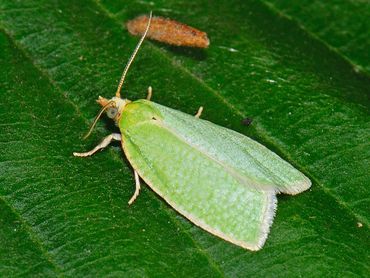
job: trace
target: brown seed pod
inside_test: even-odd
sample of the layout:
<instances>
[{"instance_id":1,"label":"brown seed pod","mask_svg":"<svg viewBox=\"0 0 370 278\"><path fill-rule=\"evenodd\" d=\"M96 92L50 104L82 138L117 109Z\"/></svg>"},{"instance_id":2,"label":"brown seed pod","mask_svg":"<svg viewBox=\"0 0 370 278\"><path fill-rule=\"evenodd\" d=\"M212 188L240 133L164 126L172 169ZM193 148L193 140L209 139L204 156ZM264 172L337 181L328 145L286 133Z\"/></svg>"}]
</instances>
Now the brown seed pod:
<instances>
[{"instance_id":1,"label":"brown seed pod","mask_svg":"<svg viewBox=\"0 0 370 278\"><path fill-rule=\"evenodd\" d=\"M209 40L206 33L194 28L178 22L167 18L157 17L152 17L150 28L147 34L148 38L172 45L205 48L209 47ZM136 18L127 22L127 27L129 32L134 35L142 35L144 32L147 25L148 20L148 16L143 15Z\"/></svg>"}]
</instances>

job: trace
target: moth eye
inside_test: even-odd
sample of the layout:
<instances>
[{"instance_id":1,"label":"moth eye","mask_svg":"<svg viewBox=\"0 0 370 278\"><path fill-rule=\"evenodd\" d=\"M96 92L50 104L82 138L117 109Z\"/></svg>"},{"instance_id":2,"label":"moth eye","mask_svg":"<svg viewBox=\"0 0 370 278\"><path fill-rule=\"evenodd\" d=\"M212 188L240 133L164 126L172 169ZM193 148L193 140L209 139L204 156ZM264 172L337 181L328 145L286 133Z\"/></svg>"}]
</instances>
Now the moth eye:
<instances>
[{"instance_id":1,"label":"moth eye","mask_svg":"<svg viewBox=\"0 0 370 278\"><path fill-rule=\"evenodd\" d=\"M107 115L109 118L114 119L116 116L118 112L118 109L115 107L110 107L112 108L108 108L107 111Z\"/></svg>"}]
</instances>

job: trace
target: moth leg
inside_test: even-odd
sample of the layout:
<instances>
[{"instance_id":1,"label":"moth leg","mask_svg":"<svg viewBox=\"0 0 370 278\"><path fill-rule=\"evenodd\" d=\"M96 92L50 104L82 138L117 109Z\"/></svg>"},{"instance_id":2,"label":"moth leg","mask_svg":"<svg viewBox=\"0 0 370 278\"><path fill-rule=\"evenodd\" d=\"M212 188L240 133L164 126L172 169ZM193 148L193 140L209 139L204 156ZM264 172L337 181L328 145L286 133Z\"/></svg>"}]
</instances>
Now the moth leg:
<instances>
[{"instance_id":1,"label":"moth leg","mask_svg":"<svg viewBox=\"0 0 370 278\"><path fill-rule=\"evenodd\" d=\"M199 118L201 116L203 109L202 105L201 107L199 107L198 111L195 116L197 118Z\"/></svg>"},{"instance_id":2,"label":"moth leg","mask_svg":"<svg viewBox=\"0 0 370 278\"><path fill-rule=\"evenodd\" d=\"M150 85L148 88L147 95L146 99L149 100L151 100L152 94L152 88Z\"/></svg>"},{"instance_id":3,"label":"moth leg","mask_svg":"<svg viewBox=\"0 0 370 278\"><path fill-rule=\"evenodd\" d=\"M131 205L136 199L139 194L140 188L140 182L138 173L134 170L135 182L135 191L133 195L128 202L129 205Z\"/></svg>"},{"instance_id":4,"label":"moth leg","mask_svg":"<svg viewBox=\"0 0 370 278\"><path fill-rule=\"evenodd\" d=\"M82 153L74 152L73 155L79 157L85 157L93 155L96 152L104 148L110 144L112 140L121 141L121 134L117 133L112 133L104 138L101 142L101 143L96 146L95 148L90 151Z\"/></svg>"}]
</instances>

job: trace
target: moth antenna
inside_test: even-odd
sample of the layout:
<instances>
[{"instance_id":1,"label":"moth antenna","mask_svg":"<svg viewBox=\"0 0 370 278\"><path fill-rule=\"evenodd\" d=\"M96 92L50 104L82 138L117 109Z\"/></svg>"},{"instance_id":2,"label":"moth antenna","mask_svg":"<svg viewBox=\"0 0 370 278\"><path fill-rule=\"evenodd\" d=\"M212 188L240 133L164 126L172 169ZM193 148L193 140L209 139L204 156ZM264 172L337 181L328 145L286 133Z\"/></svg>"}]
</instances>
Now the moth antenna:
<instances>
[{"instance_id":1,"label":"moth antenna","mask_svg":"<svg viewBox=\"0 0 370 278\"><path fill-rule=\"evenodd\" d=\"M135 57L137 53L149 30L152 17L152 12L151 10L149 17L148 23L147 24L146 29L140 40L130 58L124 70L118 86L116 93L116 97L119 97L120 99L120 94L123 83L129 68Z\"/></svg>"},{"instance_id":2,"label":"moth antenna","mask_svg":"<svg viewBox=\"0 0 370 278\"><path fill-rule=\"evenodd\" d=\"M108 108L110 107L113 102L114 101L111 101L106 104L106 105L102 107L98 114L95 118L94 121L91 126L88 132L83 138L84 140L89 137L93 130L97 122L101 116L104 111Z\"/></svg>"}]
</instances>

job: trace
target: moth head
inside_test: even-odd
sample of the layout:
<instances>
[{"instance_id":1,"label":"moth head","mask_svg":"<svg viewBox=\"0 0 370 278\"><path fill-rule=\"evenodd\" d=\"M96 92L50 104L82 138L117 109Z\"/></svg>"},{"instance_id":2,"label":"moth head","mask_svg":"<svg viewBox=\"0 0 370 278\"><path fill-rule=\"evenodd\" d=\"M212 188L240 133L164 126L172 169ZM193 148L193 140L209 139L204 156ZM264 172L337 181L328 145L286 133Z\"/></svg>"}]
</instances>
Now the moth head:
<instances>
[{"instance_id":1,"label":"moth head","mask_svg":"<svg viewBox=\"0 0 370 278\"><path fill-rule=\"evenodd\" d=\"M102 107L101 109L95 118L95 119L88 132L84 137L85 140L91 133L97 122L103 113L106 112L108 117L112 119L116 122L118 122L126 105L131 102L127 99L122 99L118 97L114 97L109 100L100 96L99 97L97 101Z\"/></svg>"},{"instance_id":2,"label":"moth head","mask_svg":"<svg viewBox=\"0 0 370 278\"><path fill-rule=\"evenodd\" d=\"M100 96L99 97L96 103L98 103L102 106L102 110L106 112L107 116L117 122L120 118L125 107L130 101L127 99L122 99L118 97L114 97L110 99L109 100Z\"/></svg>"}]
</instances>

